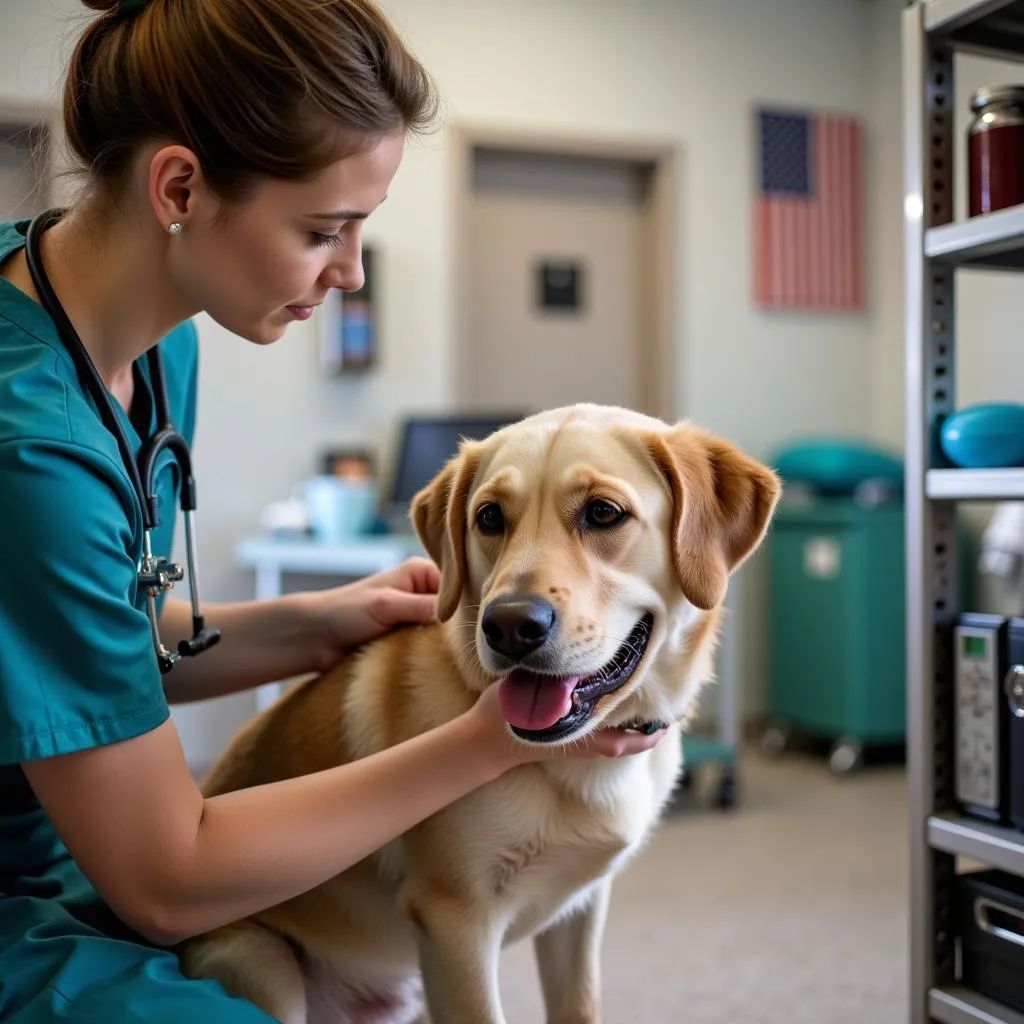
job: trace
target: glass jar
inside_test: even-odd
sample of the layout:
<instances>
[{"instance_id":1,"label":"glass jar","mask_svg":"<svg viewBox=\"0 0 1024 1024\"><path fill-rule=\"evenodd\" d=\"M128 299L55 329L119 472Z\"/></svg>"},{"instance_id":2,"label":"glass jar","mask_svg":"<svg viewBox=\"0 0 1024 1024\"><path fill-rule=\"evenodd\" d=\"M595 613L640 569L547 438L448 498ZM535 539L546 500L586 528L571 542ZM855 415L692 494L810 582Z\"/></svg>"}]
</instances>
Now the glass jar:
<instances>
[{"instance_id":1,"label":"glass jar","mask_svg":"<svg viewBox=\"0 0 1024 1024\"><path fill-rule=\"evenodd\" d=\"M983 87L976 92L970 105L975 115L968 128L968 179L969 215L974 216L1024 203L1024 86L1005 85Z\"/></svg>"}]
</instances>

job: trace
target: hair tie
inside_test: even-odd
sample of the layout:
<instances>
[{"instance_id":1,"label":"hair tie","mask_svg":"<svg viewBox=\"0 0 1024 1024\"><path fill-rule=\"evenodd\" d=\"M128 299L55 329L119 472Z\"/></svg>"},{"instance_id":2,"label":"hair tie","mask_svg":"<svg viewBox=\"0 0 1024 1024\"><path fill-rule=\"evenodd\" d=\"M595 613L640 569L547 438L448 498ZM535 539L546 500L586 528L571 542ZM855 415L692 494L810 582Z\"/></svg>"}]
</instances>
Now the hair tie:
<instances>
[{"instance_id":1,"label":"hair tie","mask_svg":"<svg viewBox=\"0 0 1024 1024\"><path fill-rule=\"evenodd\" d=\"M149 0L120 0L118 11L119 14L135 14L142 10L146 5Z\"/></svg>"}]
</instances>

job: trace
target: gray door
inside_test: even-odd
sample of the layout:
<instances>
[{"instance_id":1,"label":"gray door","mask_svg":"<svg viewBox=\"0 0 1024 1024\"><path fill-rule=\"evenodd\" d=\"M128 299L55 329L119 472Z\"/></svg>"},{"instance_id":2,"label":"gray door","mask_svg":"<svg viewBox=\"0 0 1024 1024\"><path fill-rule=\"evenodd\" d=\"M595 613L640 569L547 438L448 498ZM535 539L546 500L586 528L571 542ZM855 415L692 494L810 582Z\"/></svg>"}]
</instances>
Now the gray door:
<instances>
[{"instance_id":1,"label":"gray door","mask_svg":"<svg viewBox=\"0 0 1024 1024\"><path fill-rule=\"evenodd\" d=\"M651 169L623 161L477 149L469 216L469 278L463 283L470 331L461 404L474 407L534 410L581 401L615 404L641 409L647 406L645 361L650 359L649 339L653 316L647 264L652 246L648 207Z\"/></svg>"}]
</instances>

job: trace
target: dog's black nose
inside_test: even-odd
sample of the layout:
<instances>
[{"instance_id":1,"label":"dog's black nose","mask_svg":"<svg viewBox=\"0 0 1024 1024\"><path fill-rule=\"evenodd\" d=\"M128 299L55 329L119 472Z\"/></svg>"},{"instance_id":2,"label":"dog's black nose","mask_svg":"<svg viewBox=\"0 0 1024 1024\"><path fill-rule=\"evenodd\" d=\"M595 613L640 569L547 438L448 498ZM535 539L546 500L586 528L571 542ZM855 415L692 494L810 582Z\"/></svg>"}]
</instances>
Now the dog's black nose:
<instances>
[{"instance_id":1,"label":"dog's black nose","mask_svg":"<svg viewBox=\"0 0 1024 1024\"><path fill-rule=\"evenodd\" d=\"M489 604L484 612L481 625L489 646L497 652L518 660L543 645L552 633L556 617L555 608L548 602L539 598L506 597L497 599Z\"/></svg>"}]
</instances>

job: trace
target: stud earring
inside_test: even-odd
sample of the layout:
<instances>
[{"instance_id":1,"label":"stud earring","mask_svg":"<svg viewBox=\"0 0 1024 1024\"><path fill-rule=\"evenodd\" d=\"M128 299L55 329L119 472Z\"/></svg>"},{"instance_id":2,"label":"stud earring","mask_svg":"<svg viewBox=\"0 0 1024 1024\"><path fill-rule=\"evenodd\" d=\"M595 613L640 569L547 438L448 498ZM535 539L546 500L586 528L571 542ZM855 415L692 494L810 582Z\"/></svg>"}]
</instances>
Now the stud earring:
<instances>
[{"instance_id":1,"label":"stud earring","mask_svg":"<svg viewBox=\"0 0 1024 1024\"><path fill-rule=\"evenodd\" d=\"M180 235L183 229L181 222L174 222L169 225L168 231L173 235Z\"/></svg>"}]
</instances>

